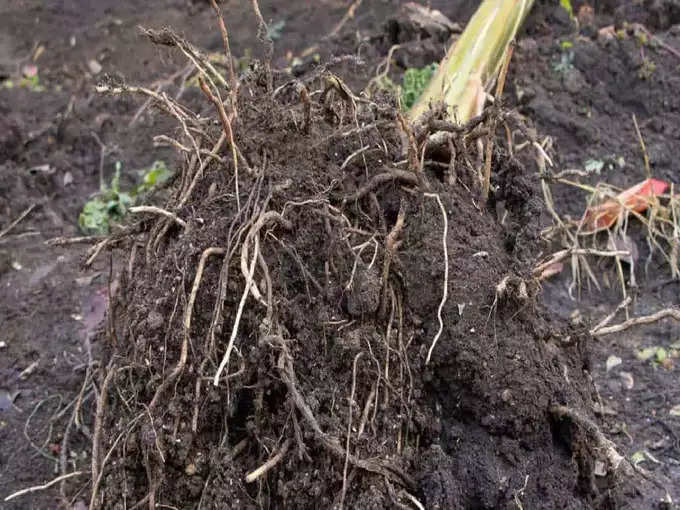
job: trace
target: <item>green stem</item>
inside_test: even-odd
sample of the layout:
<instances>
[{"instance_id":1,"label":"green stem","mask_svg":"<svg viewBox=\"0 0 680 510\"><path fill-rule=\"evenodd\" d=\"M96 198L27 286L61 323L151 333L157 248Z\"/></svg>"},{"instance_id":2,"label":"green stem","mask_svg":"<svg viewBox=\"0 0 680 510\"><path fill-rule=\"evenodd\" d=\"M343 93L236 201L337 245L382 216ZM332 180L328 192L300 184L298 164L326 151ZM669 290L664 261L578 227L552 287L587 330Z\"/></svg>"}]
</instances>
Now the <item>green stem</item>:
<instances>
[{"instance_id":1,"label":"green stem","mask_svg":"<svg viewBox=\"0 0 680 510\"><path fill-rule=\"evenodd\" d=\"M479 113L484 104L485 92L490 89L501 67L508 47L515 38L520 26L533 4L533 0L484 0L468 24L462 35L451 47L425 91L408 113L409 119L413 122L430 109L430 105L442 102L446 104L451 119L462 124Z\"/></svg>"}]
</instances>

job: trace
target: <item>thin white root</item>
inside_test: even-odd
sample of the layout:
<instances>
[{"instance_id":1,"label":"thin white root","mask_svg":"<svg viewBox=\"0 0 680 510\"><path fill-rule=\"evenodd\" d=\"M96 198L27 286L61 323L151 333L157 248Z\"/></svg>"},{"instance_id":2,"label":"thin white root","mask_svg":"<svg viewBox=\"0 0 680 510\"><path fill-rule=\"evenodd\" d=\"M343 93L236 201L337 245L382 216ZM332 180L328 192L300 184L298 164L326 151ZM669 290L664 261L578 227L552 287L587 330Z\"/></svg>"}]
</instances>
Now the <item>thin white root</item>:
<instances>
[{"instance_id":1,"label":"thin white root","mask_svg":"<svg viewBox=\"0 0 680 510\"><path fill-rule=\"evenodd\" d=\"M589 255L603 257L630 257L630 251L620 250L606 251L593 249L569 248L554 253L548 257L548 259L536 266L533 270L533 274L541 280L547 278L543 275L551 276L551 273L546 273L550 268L552 266L559 263L568 258L575 255L584 256Z\"/></svg>"},{"instance_id":2,"label":"thin white root","mask_svg":"<svg viewBox=\"0 0 680 510\"><path fill-rule=\"evenodd\" d=\"M650 315L638 317L627 320L622 323L611 326L595 328L589 332L590 334L597 337L620 332L636 325L649 324L653 323L668 317L672 318L680 322L680 309L667 308Z\"/></svg>"},{"instance_id":3,"label":"thin white root","mask_svg":"<svg viewBox=\"0 0 680 510\"><path fill-rule=\"evenodd\" d=\"M245 303L249 294L253 281L255 266L258 259L259 249L259 235L255 235L255 245L248 273L244 290L238 307L237 312L229 342L225 354L213 379L213 385L218 387L220 377L224 369L228 364L234 344Z\"/></svg>"},{"instance_id":4,"label":"thin white root","mask_svg":"<svg viewBox=\"0 0 680 510\"><path fill-rule=\"evenodd\" d=\"M212 247L205 250L201 256L192 287L191 293L185 311L183 321L183 328L184 330L179 359L175 367L168 377L159 385L154 396L149 405L149 409L153 410L160 400L160 398L173 381L182 374L188 358L190 341L191 324L196 297L198 292L207 260L210 256L225 255L226 251L224 248Z\"/></svg>"},{"instance_id":5,"label":"thin white root","mask_svg":"<svg viewBox=\"0 0 680 510\"><path fill-rule=\"evenodd\" d=\"M420 510L425 510L425 508L423 504L414 496L405 490L403 489L399 491L398 495L404 497L408 499Z\"/></svg>"},{"instance_id":6,"label":"thin white root","mask_svg":"<svg viewBox=\"0 0 680 510\"><path fill-rule=\"evenodd\" d=\"M345 450L346 452L343 473L343 482L340 503L340 508L344 508L344 503L347 487L347 478L349 463L349 457L350 443L352 428L351 429L352 421L352 412L355 401L356 380L357 366L359 360L363 354L363 352L359 352L354 358L353 367L353 376L349 402L347 433L346 438L346 446Z\"/></svg>"},{"instance_id":7,"label":"thin white root","mask_svg":"<svg viewBox=\"0 0 680 510\"><path fill-rule=\"evenodd\" d=\"M82 475L88 473L85 471L77 471L59 476L47 483L42 485L34 486L17 491L10 495L3 500L6 502L23 495L34 492L47 489L52 486L62 481L73 477Z\"/></svg>"},{"instance_id":8,"label":"thin white root","mask_svg":"<svg viewBox=\"0 0 680 510\"><path fill-rule=\"evenodd\" d=\"M243 243L241 250L241 270L244 278L248 279L248 266L247 262L250 249L250 244L253 238L258 236L259 232L267 223L277 221L283 224L284 228L290 228L290 223L285 220L282 215L274 211L268 211L260 216L254 225L250 229ZM255 299L265 306L269 306L267 302L263 297L256 283L253 280L249 289Z\"/></svg>"},{"instance_id":9,"label":"thin white root","mask_svg":"<svg viewBox=\"0 0 680 510\"><path fill-rule=\"evenodd\" d=\"M277 453L255 470L247 474L245 481L248 483L252 483L264 475L280 462L289 449L291 441L290 439L286 439Z\"/></svg>"},{"instance_id":10,"label":"thin white root","mask_svg":"<svg viewBox=\"0 0 680 510\"><path fill-rule=\"evenodd\" d=\"M155 206L137 206L129 208L129 211L133 213L150 213L164 216L171 219L183 228L187 228L187 223L183 220L173 213Z\"/></svg>"},{"instance_id":11,"label":"thin white root","mask_svg":"<svg viewBox=\"0 0 680 510\"><path fill-rule=\"evenodd\" d=\"M632 297L628 296L623 302L619 304L615 310L603 319L595 326L591 329L590 334L593 335L600 329L608 325L614 318L619 311L624 308L628 306L632 301Z\"/></svg>"},{"instance_id":12,"label":"thin white root","mask_svg":"<svg viewBox=\"0 0 680 510\"><path fill-rule=\"evenodd\" d=\"M18 224L35 208L37 204L33 204L30 206L20 214L18 218L13 221L5 228L0 232L0 239L4 236L14 228Z\"/></svg>"},{"instance_id":13,"label":"thin white root","mask_svg":"<svg viewBox=\"0 0 680 510\"><path fill-rule=\"evenodd\" d=\"M449 274L448 251L447 244L448 222L446 210L438 194L432 193L423 194L427 197L436 199L440 208L442 215L444 224L442 240L444 257L445 270L444 275L443 294L442 299L438 308L438 314L439 328L434 337L428 352L425 364L428 365L430 361L433 351L443 331L443 326L442 311L448 297L448 282Z\"/></svg>"}]
</instances>

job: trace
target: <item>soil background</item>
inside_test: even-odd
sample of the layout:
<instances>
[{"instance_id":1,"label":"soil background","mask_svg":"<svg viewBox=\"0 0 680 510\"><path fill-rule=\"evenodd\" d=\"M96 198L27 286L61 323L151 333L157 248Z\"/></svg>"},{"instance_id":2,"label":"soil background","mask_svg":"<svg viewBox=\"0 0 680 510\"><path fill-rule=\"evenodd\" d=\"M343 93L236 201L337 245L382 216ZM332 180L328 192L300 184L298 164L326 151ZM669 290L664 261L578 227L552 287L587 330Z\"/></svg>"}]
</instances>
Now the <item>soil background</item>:
<instances>
[{"instance_id":1,"label":"soil background","mask_svg":"<svg viewBox=\"0 0 680 510\"><path fill-rule=\"evenodd\" d=\"M118 149L104 159L103 171L108 181L118 160L130 174L160 158L176 165L173 151L152 148L152 136L174 129L170 122L148 111L129 126L141 103L130 98L107 98L94 93L94 86L104 73L123 76L129 83L155 84L185 65L174 53L156 48L139 36L136 26L172 26L198 46L219 52L221 41L212 12L204 2L22 2L10 0L0 8L0 75L15 78L41 44L45 49L36 63L44 92L18 87L0 89L0 226L4 227L35 203L29 215L0 240L0 329L5 346L0 349L0 491L3 497L21 488L54 479L61 438L53 425L66 405L77 397L87 357L83 339L92 337L105 314L108 265L103 263L85 272L79 270L84 251L81 246L55 249L43 242L54 237L79 235L76 220L84 202L98 189L101 148L97 139ZM640 47L633 37L604 43L597 40L597 29L613 23L640 22L672 48L680 48L680 18L674 2L619 3L605 2L595 5L594 20L577 35L565 12L550 2L539 2L527 23L513 60L508 85L508 100L533 121L539 134L553 137L556 169L581 168L589 158L607 162L596 178L624 188L644 179L644 170L631 116L636 114L647 143L654 177L677 182L679 172L673 149L680 141L680 57L661 47ZM664 322L589 343L592 376L607 409L601 423L626 456L646 449L659 461L642 464L668 489L675 502L680 498L680 418L669 415L669 409L680 402L677 363L658 366L636 359L636 349L648 346L669 346L680 339L679 324ZM260 2L265 19L286 21L275 47L275 65L287 66L287 54L298 55L329 33L347 11L349 2L328 0L316 2ZM403 2L364 1L335 40L320 45L321 60L357 47L356 41L366 37L362 57L377 63L401 36L385 24ZM584 322L597 321L622 301L611 267L598 268L612 279L602 292L583 292L577 301L568 296L566 274L543 285L542 301L555 316L571 320L578 309ZM637 276L633 314L644 314L679 303L678 285L661 262L655 260ZM236 1L223 3L235 55L260 51L250 7ZM395 54L394 76L405 69L441 59L446 44L429 39ZM0 508L57 508L57 489L38 492L9 503L0 503ZM569 188L554 189L558 209L577 218L586 202ZM464 25L475 3L430 2L452 20ZM571 40L573 54L563 72L554 71L565 53L561 41ZM658 503L660 492L649 491L639 508L651 508ZM77 456L87 451L87 439L81 436L68 454ZM370 76L364 71L347 80L358 91ZM607 372L605 362L612 353L623 359L620 366ZM96 60L103 69L96 75L89 61ZM302 66L314 66L311 56L303 59Z\"/></svg>"}]
</instances>

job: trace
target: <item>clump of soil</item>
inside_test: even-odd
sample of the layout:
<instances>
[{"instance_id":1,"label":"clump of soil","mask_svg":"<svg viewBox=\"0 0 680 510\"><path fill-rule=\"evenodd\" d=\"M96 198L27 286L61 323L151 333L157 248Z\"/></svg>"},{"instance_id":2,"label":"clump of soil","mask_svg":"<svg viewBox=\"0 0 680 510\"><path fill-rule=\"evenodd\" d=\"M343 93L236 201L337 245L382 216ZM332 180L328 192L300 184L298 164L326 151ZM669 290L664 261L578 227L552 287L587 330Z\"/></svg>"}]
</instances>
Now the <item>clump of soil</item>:
<instances>
[{"instance_id":1,"label":"clump of soil","mask_svg":"<svg viewBox=\"0 0 680 510\"><path fill-rule=\"evenodd\" d=\"M475 132L456 133L451 142L460 148L453 159L418 161L428 130L410 132L399 120L394 101L388 97L367 99L353 95L336 75L320 70L294 81L254 65L224 97L226 117L211 121L175 111L190 127L183 126L186 163L162 209L175 217L151 212L117 239L129 241L119 253L125 268L109 314L93 438L94 507L107 508L170 507L231 508L417 508L416 500L426 508L615 508L628 485L618 485L584 422L555 415L556 407L588 416L594 396L588 379L587 336L547 316L535 299L539 289L530 279L533 252L538 252L537 220L540 208L532 180L519 162L497 148L493 161L495 191L486 204L479 200L478 181L468 170Z\"/></svg>"}]
</instances>

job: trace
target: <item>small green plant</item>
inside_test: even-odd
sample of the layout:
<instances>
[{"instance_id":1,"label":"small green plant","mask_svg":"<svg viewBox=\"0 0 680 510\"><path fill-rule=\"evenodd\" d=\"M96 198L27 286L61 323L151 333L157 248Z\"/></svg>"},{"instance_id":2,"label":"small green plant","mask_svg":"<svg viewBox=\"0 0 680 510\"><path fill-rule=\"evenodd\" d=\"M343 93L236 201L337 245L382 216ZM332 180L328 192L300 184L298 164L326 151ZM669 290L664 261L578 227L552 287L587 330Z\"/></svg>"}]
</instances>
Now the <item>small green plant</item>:
<instances>
[{"instance_id":1,"label":"small green plant","mask_svg":"<svg viewBox=\"0 0 680 510\"><path fill-rule=\"evenodd\" d=\"M285 20L280 20L269 25L267 30L266 37L273 41L279 40L282 36L283 30L286 24Z\"/></svg>"},{"instance_id":2,"label":"small green plant","mask_svg":"<svg viewBox=\"0 0 680 510\"><path fill-rule=\"evenodd\" d=\"M670 351L663 347L659 346L650 346L642 349L636 352L636 357L641 361L647 361L654 367L672 368L674 355L676 351L672 349Z\"/></svg>"},{"instance_id":3,"label":"small green plant","mask_svg":"<svg viewBox=\"0 0 680 510\"><path fill-rule=\"evenodd\" d=\"M22 78L19 82L19 86L27 88L34 92L42 92L46 89L40 82L38 74Z\"/></svg>"},{"instance_id":4,"label":"small green plant","mask_svg":"<svg viewBox=\"0 0 680 510\"><path fill-rule=\"evenodd\" d=\"M101 184L99 193L93 198L86 202L79 216L78 223L81 230L85 233L105 235L109 232L111 223L121 221L134 203L161 184L169 179L171 172L163 161L155 161L151 167L139 171L140 183L130 191L120 191L120 180L121 164L117 161L114 175L108 187L105 182Z\"/></svg>"},{"instance_id":5,"label":"small green plant","mask_svg":"<svg viewBox=\"0 0 680 510\"><path fill-rule=\"evenodd\" d=\"M553 71L559 74L565 74L569 72L574 67L573 65L574 55L573 51L565 51L560 54L560 60L553 63Z\"/></svg>"},{"instance_id":6,"label":"small green plant","mask_svg":"<svg viewBox=\"0 0 680 510\"><path fill-rule=\"evenodd\" d=\"M403 76L402 83L401 97L402 107L406 109L410 109L415 104L417 100L422 94L439 66L436 62L422 68L411 68L407 69Z\"/></svg>"},{"instance_id":7,"label":"small green plant","mask_svg":"<svg viewBox=\"0 0 680 510\"><path fill-rule=\"evenodd\" d=\"M590 174L594 173L600 175L601 170L605 167L605 162L601 160L595 159L589 159L585 161L584 168L586 173Z\"/></svg>"},{"instance_id":8,"label":"small green plant","mask_svg":"<svg viewBox=\"0 0 680 510\"><path fill-rule=\"evenodd\" d=\"M1 88L11 89L15 87L26 88L34 92L41 92L45 91L45 86L40 83L39 77L36 73L35 75L21 78L16 82L10 79L3 81L0 87Z\"/></svg>"}]
</instances>

